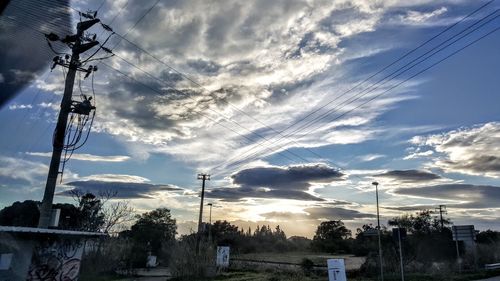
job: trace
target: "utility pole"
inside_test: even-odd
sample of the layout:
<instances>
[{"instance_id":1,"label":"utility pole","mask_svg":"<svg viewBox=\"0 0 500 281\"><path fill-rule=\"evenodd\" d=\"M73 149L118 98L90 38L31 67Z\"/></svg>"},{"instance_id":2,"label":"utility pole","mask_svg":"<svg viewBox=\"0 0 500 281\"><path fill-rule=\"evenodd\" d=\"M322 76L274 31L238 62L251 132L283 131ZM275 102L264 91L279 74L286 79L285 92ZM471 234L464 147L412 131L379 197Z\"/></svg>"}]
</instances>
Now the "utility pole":
<instances>
[{"instance_id":1,"label":"utility pole","mask_svg":"<svg viewBox=\"0 0 500 281\"><path fill-rule=\"evenodd\" d=\"M445 229L444 228L444 225L443 214L447 214L446 207L445 205L439 205L438 209L437 207L436 210L438 213L439 211L440 218L441 230Z\"/></svg>"},{"instance_id":2,"label":"utility pole","mask_svg":"<svg viewBox=\"0 0 500 281\"><path fill-rule=\"evenodd\" d=\"M81 68L80 55L100 43L94 40L90 41L85 39L84 31L88 29L101 20L94 18L93 19L77 23L77 31L76 35L67 36L61 41L71 46L72 51L71 58L68 64L58 57L54 57L54 67L58 64L68 68L68 72L66 76L64 94L61 103L60 110L54 135L53 144L53 151L51 160L42 203L40 211L40 216L38 226L40 228L48 228L50 223L52 211L52 204L61 161L61 157L64 147L68 117L69 114L72 110L72 96L76 72L79 71L90 73L91 69L85 69ZM46 36L50 41L59 41L59 37L52 33ZM89 41L87 44L83 42Z\"/></svg>"},{"instance_id":3,"label":"utility pole","mask_svg":"<svg viewBox=\"0 0 500 281\"><path fill-rule=\"evenodd\" d=\"M206 174L198 174L197 180L202 180L202 188L201 195L200 208L199 215L198 230L196 244L196 254L199 254L199 249L201 237L202 229L202 222L203 208L204 200L205 184L206 180L210 180L210 175Z\"/></svg>"},{"instance_id":4,"label":"utility pole","mask_svg":"<svg viewBox=\"0 0 500 281\"><path fill-rule=\"evenodd\" d=\"M379 257L380 269L380 273L381 281L385 280L384 279L383 270L383 260L381 242L381 229L380 225L379 208L378 186L380 184L377 182L373 182L372 185L374 185L376 189L376 201L377 215L377 219L378 239Z\"/></svg>"},{"instance_id":5,"label":"utility pole","mask_svg":"<svg viewBox=\"0 0 500 281\"><path fill-rule=\"evenodd\" d=\"M212 240L211 233L211 229L212 227L211 222L212 212L212 208L213 204L211 203L206 204L210 207L209 212L209 230L208 228L209 234L209 238L210 244Z\"/></svg>"}]
</instances>

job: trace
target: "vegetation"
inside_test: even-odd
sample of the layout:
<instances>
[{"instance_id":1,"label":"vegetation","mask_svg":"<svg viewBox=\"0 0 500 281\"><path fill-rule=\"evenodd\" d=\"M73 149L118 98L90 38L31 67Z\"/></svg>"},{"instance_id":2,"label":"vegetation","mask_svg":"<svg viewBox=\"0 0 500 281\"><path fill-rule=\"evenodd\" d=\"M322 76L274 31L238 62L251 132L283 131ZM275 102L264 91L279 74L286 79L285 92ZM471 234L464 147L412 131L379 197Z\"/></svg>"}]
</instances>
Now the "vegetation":
<instances>
[{"instance_id":1,"label":"vegetation","mask_svg":"<svg viewBox=\"0 0 500 281\"><path fill-rule=\"evenodd\" d=\"M161 208L135 216L126 202L109 202L113 194L95 195L88 193L74 193L75 204L55 204L54 208L61 208L61 220L58 228L78 230L108 232L110 236L87 246L81 267L81 280L112 280L117 270L121 273L134 275L134 268L145 267L148 255L156 255L161 265L169 267L176 280L323 280L326 273L324 267L328 258L342 257L346 259L349 280L371 280L378 275L378 247L376 229L369 223L356 230L354 237L341 220L324 221L319 224L312 240L305 237L294 236L287 238L286 233L278 226L274 228L264 225L253 229L241 229L227 221L217 221L210 225L206 223L200 236L200 254L195 253L196 233L176 238L177 230L176 221L172 216L169 209ZM456 275L456 244L452 239L449 220L440 221L433 216L431 211L426 210L413 214L407 214L388 220L388 227L405 227L408 235L402 239L405 272L408 280L470 280ZM488 277L488 273L476 272L477 265L499 262L500 258L500 232L489 230L477 233L476 257L460 241L458 245L460 254L463 259L462 269L476 274L474 278ZM241 268L217 275L215 260L217 246L231 246L231 258L290 263L290 270L252 266L251 269L261 269L257 272ZM33 227L37 225L39 202L29 200L22 202L16 202L0 211L0 225L25 226ZM381 239L387 281L399 279L399 242L386 227L381 227Z\"/></svg>"}]
</instances>

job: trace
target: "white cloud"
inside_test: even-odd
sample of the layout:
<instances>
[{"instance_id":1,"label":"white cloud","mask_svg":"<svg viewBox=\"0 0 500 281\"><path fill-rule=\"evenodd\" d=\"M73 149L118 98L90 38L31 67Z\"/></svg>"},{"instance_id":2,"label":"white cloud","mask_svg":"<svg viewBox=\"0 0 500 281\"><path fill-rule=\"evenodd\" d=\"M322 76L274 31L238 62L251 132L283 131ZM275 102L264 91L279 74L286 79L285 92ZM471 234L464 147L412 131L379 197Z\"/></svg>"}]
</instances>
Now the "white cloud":
<instances>
[{"instance_id":1,"label":"white cloud","mask_svg":"<svg viewBox=\"0 0 500 281\"><path fill-rule=\"evenodd\" d=\"M11 104L13 105L9 105L9 110L26 109L31 109L32 107L32 105L28 104Z\"/></svg>"},{"instance_id":2,"label":"white cloud","mask_svg":"<svg viewBox=\"0 0 500 281\"><path fill-rule=\"evenodd\" d=\"M439 134L424 136L415 136L409 141L420 149L428 151L433 151L437 154L427 166L442 169L446 172L453 173L461 173L471 175L478 175L496 178L500 177L500 123L496 122L492 122L472 127L463 128Z\"/></svg>"},{"instance_id":3,"label":"white cloud","mask_svg":"<svg viewBox=\"0 0 500 281\"><path fill-rule=\"evenodd\" d=\"M421 23L427 21L432 18L436 17L443 14L447 12L449 10L445 7L441 7L441 8L435 10L427 13L423 12L415 11L408 11L405 15L401 17L402 22L417 23Z\"/></svg>"},{"instance_id":4,"label":"white cloud","mask_svg":"<svg viewBox=\"0 0 500 281\"><path fill-rule=\"evenodd\" d=\"M0 156L0 177L8 178L15 180L21 180L26 182L30 184L40 183L44 176L46 176L48 172L48 166L45 164L10 157Z\"/></svg>"},{"instance_id":5,"label":"white cloud","mask_svg":"<svg viewBox=\"0 0 500 281\"><path fill-rule=\"evenodd\" d=\"M378 159L386 157L386 155L378 154L369 154L365 155L356 157L361 161L364 162L369 162Z\"/></svg>"},{"instance_id":6,"label":"white cloud","mask_svg":"<svg viewBox=\"0 0 500 281\"><path fill-rule=\"evenodd\" d=\"M131 158L128 156L119 155L109 156L102 156L89 154L79 153L73 153L71 159L74 160L86 161L95 162L123 162L128 160ZM27 155L36 156L47 157L51 157L53 153L47 152L26 152Z\"/></svg>"},{"instance_id":7,"label":"white cloud","mask_svg":"<svg viewBox=\"0 0 500 281\"><path fill-rule=\"evenodd\" d=\"M417 151L413 152L403 158L405 160L415 159L417 158L426 157L430 156L434 154L434 151L432 150L428 150L424 151L421 151L423 152Z\"/></svg>"},{"instance_id":8,"label":"white cloud","mask_svg":"<svg viewBox=\"0 0 500 281\"><path fill-rule=\"evenodd\" d=\"M97 174L93 175L90 175L85 177L79 178L79 180L86 181L91 180L95 181L110 182L114 182L135 183L145 183L151 181L148 179L140 176L123 174Z\"/></svg>"}]
</instances>

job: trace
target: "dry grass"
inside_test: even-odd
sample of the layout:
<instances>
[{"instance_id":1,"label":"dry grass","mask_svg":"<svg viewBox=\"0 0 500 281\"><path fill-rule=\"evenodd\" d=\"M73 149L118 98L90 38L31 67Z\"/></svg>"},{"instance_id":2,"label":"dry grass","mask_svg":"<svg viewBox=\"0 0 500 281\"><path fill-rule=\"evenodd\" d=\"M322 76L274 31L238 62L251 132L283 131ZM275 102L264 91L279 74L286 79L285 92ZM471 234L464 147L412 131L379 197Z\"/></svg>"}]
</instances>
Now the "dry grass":
<instances>
[{"instance_id":1,"label":"dry grass","mask_svg":"<svg viewBox=\"0 0 500 281\"><path fill-rule=\"evenodd\" d=\"M326 265L326 260L334 258L341 258L345 259L346 270L358 270L365 261L365 257L358 257L350 255L333 255L326 253L300 252L288 252L286 253L259 253L243 254L232 257L234 258L249 259L262 261L285 262L290 263L294 263L298 264L305 258L309 259L313 261L315 265Z\"/></svg>"}]
</instances>

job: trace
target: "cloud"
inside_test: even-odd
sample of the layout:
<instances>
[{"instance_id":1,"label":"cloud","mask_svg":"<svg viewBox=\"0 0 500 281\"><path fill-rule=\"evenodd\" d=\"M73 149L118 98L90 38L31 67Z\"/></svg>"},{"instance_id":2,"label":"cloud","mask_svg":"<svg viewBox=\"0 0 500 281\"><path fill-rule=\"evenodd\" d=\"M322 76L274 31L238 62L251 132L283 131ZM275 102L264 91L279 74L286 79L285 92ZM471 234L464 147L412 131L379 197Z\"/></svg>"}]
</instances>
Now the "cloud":
<instances>
[{"instance_id":1,"label":"cloud","mask_svg":"<svg viewBox=\"0 0 500 281\"><path fill-rule=\"evenodd\" d=\"M426 157L430 156L434 154L434 151L430 150L426 150L428 151L421 151L423 152L417 151L415 151L411 153L403 158L405 160L415 159L417 158Z\"/></svg>"},{"instance_id":2,"label":"cloud","mask_svg":"<svg viewBox=\"0 0 500 281\"><path fill-rule=\"evenodd\" d=\"M500 150L496 148L500 146L500 123L496 122L491 122L482 125L454 130L445 133L426 136L417 136L411 139L411 143L415 145L420 149L433 151L437 154L427 166L441 169L448 173L461 173L471 175L476 175L496 178L500 177Z\"/></svg>"},{"instance_id":3,"label":"cloud","mask_svg":"<svg viewBox=\"0 0 500 281\"><path fill-rule=\"evenodd\" d=\"M99 110L95 125L96 131L118 136L126 141L127 145L142 145L151 153L169 154L200 166L209 166L239 155L259 139L274 139L277 132L299 120L313 109L330 101L335 93L352 86L352 76L340 66L344 61L376 54L388 46L377 46L369 52L364 44L358 48L347 46L354 37L376 30L380 18L396 4L389 2L368 3L364 1L349 2L281 0L253 3L247 1L205 2L187 0L161 2L127 35L127 39L139 45L174 68L186 74L197 83L192 82L123 41L113 51L149 73L135 68L115 57L105 62L147 86L142 85L103 65L95 79L95 87L100 93L97 106ZM375 112L352 114L352 118L361 122L343 125L336 121L333 126L328 118L321 120L314 131L291 134L275 145L262 141L271 147L258 157L262 158L290 148L360 143L373 138L377 132L361 126L367 124L396 103L405 100L406 96L401 95L396 98L387 96L372 103L379 109ZM127 17L117 17L113 25L119 34L149 9L150 3L131 3L126 8ZM47 84L52 91L62 91L62 84L51 79ZM112 11L119 11L123 3L116 1L105 5ZM79 8L100 4L95 1L73 3ZM103 22L109 22L116 13L101 13ZM205 144L215 138L219 141L207 152ZM84 92L90 91L90 85L84 81L82 87ZM335 110L339 114L348 111L350 107ZM120 39L112 38L109 45L113 46ZM381 88L361 100L370 99Z\"/></svg>"},{"instance_id":4,"label":"cloud","mask_svg":"<svg viewBox=\"0 0 500 281\"><path fill-rule=\"evenodd\" d=\"M128 156L117 155L113 156L102 156L89 154L85 154L73 153L71 159L74 160L86 161L95 162L123 162L128 160L131 158ZM51 157L52 153L48 152L27 152L25 153L32 156Z\"/></svg>"},{"instance_id":5,"label":"cloud","mask_svg":"<svg viewBox=\"0 0 500 281\"><path fill-rule=\"evenodd\" d=\"M416 24L422 23L427 21L432 18L436 17L443 14L447 12L449 10L445 7L441 7L441 8L425 13L426 12L413 11L409 11L403 16L401 16L401 20L403 23Z\"/></svg>"},{"instance_id":6,"label":"cloud","mask_svg":"<svg viewBox=\"0 0 500 281\"><path fill-rule=\"evenodd\" d=\"M420 170L394 170L379 174L373 176L383 178L404 182L423 182L441 179L441 176L438 175L431 172Z\"/></svg>"},{"instance_id":7,"label":"cloud","mask_svg":"<svg viewBox=\"0 0 500 281\"><path fill-rule=\"evenodd\" d=\"M15 158L10 157L0 156L0 182L5 183L14 184L12 183L23 184L31 184L29 185L40 184L46 178L48 171L48 167L46 164Z\"/></svg>"},{"instance_id":8,"label":"cloud","mask_svg":"<svg viewBox=\"0 0 500 281\"><path fill-rule=\"evenodd\" d=\"M315 207L304 209L302 213L284 212L271 212L259 214L267 220L287 221L292 220L351 220L365 218L372 218L376 216L372 214L362 213L356 210L349 209L338 207Z\"/></svg>"},{"instance_id":9,"label":"cloud","mask_svg":"<svg viewBox=\"0 0 500 281\"><path fill-rule=\"evenodd\" d=\"M106 192L117 193L114 198L129 199L136 199L143 198L150 199L155 198L155 194L159 192L172 192L183 191L183 188L168 184L153 184L141 182L108 181L90 180L85 181L76 181L65 184L72 188L56 194L64 197L65 196L71 196L71 191L89 192L94 194L98 194L102 192Z\"/></svg>"},{"instance_id":10,"label":"cloud","mask_svg":"<svg viewBox=\"0 0 500 281\"><path fill-rule=\"evenodd\" d=\"M28 104L24 105L26 104L11 104L13 105L9 105L9 110L26 109L31 109L32 107L32 105Z\"/></svg>"},{"instance_id":11,"label":"cloud","mask_svg":"<svg viewBox=\"0 0 500 281\"><path fill-rule=\"evenodd\" d=\"M445 184L441 185L437 185L397 189L393 191L394 194L412 196L437 200L451 201L447 206L451 208L498 208L500 200L500 187L496 186L484 185L460 184Z\"/></svg>"},{"instance_id":12,"label":"cloud","mask_svg":"<svg viewBox=\"0 0 500 281\"><path fill-rule=\"evenodd\" d=\"M217 188L210 191L208 196L228 200L238 200L244 198L273 198L322 201L322 199L308 192L310 187L317 183L328 183L344 179L344 174L335 169L323 164L311 164L307 165L302 165L283 167L255 167L239 171L231 176L232 184L237 187L223 188Z\"/></svg>"},{"instance_id":13,"label":"cloud","mask_svg":"<svg viewBox=\"0 0 500 281\"><path fill-rule=\"evenodd\" d=\"M374 161L374 160L386 157L386 155L378 154L366 154L368 155L359 156L356 158L363 162L367 162Z\"/></svg>"}]
</instances>

